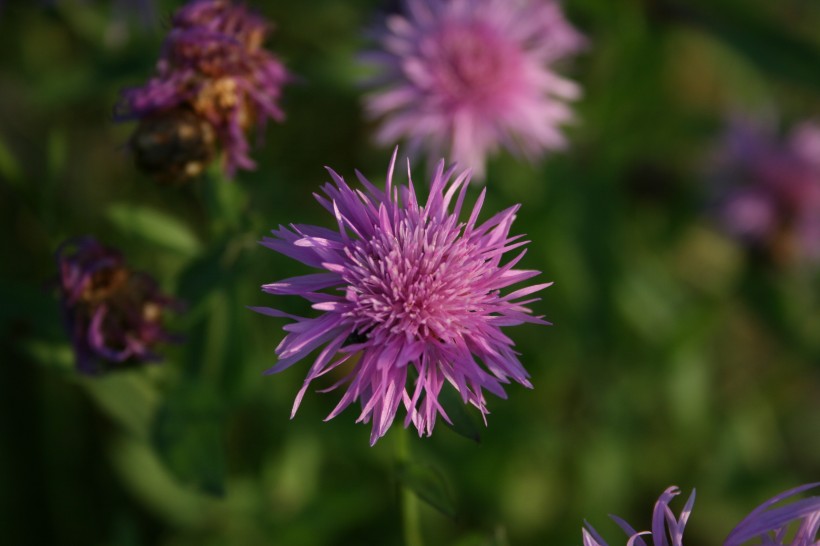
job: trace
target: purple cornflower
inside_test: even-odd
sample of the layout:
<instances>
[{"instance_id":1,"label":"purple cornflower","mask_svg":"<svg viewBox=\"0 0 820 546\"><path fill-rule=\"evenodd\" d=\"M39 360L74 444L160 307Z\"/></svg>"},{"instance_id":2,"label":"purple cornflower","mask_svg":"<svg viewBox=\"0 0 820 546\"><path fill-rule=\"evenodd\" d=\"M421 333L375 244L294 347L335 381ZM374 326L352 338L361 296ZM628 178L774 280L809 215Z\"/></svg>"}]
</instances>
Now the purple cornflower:
<instances>
[{"instance_id":1,"label":"purple cornflower","mask_svg":"<svg viewBox=\"0 0 820 546\"><path fill-rule=\"evenodd\" d=\"M693 489L680 515L677 519L668 505L672 499L680 493L678 487L672 486L664 491L655 504L652 520L652 531L638 532L626 521L614 515L610 516L624 531L629 537L627 546L646 546L642 536L651 535L653 546L683 546L683 532L692 510L695 499L695 493ZM608 546L600 535L588 522L582 532L584 546Z\"/></svg>"},{"instance_id":2,"label":"purple cornflower","mask_svg":"<svg viewBox=\"0 0 820 546\"><path fill-rule=\"evenodd\" d=\"M379 143L391 145L403 138L409 143L412 155L422 148L433 158L449 156L464 168L471 167L479 180L484 178L485 157L502 147L533 160L547 151L565 147L566 142L558 126L574 119L567 102L580 96L579 86L555 73L553 68L556 63L581 49L586 41L566 20L557 0L406 0L406 15L392 15L379 35L381 50L369 53L365 58L376 66L377 74L369 83L375 90L366 99L366 108L371 116L382 119L377 135Z\"/></svg>"},{"instance_id":3,"label":"purple cornflower","mask_svg":"<svg viewBox=\"0 0 820 546\"><path fill-rule=\"evenodd\" d=\"M521 300L552 283L527 286L502 296L500 290L538 275L539 271L514 269L526 250L502 265L503 254L528 243L508 234L519 205L502 211L481 224L477 220L484 198L483 190L466 223L459 220L469 180L469 170L452 179L456 168L445 170L443 160L435 173L426 203L420 204L408 170L408 186L392 185L397 151L391 160L384 192L356 173L364 189L352 189L338 174L328 169L334 184L323 185L324 196L315 195L320 204L336 218L339 230L307 225L282 226L261 243L269 248L323 271L262 286L265 293L302 296L323 314L310 319L267 308L253 308L260 313L295 320L284 328L288 333L276 349L279 362L266 373L278 373L306 357L311 352L324 344L310 369L293 405L293 417L311 381L352 360L352 370L327 391L347 383L346 393L327 419L333 418L357 399L363 408L357 422L372 422L371 445L387 432L401 403L408 412L403 426L415 425L420 434L431 434L438 414L450 422L437 397L447 382L459 392L463 401L477 407L484 417L487 413L483 389L505 399L503 385L513 380L529 388L528 375L502 328L525 323L548 324L525 306L539 298Z\"/></svg>"},{"instance_id":4,"label":"purple cornflower","mask_svg":"<svg viewBox=\"0 0 820 546\"><path fill-rule=\"evenodd\" d=\"M781 142L761 129L744 122L735 122L730 129L723 170L727 182L731 185L721 200L719 212L721 223L728 232L744 240L754 248L762 250L777 262L792 262L796 257L811 261L820 259L820 126L808 123L798 126L786 141Z\"/></svg>"},{"instance_id":5,"label":"purple cornflower","mask_svg":"<svg viewBox=\"0 0 820 546\"><path fill-rule=\"evenodd\" d=\"M255 164L248 155L250 149L245 132L254 124L262 128L268 119L283 121L284 115L278 104L283 86L290 78L282 63L262 45L271 28L264 19L252 13L243 5L234 5L228 0L194 0L180 9L172 18L172 27L165 41L161 57L157 65L157 75L141 87L124 90L119 108L123 119L147 119L180 109L192 111L209 122L215 131L225 156L224 166L227 173L232 176L237 168L253 169Z\"/></svg>"},{"instance_id":6,"label":"purple cornflower","mask_svg":"<svg viewBox=\"0 0 820 546\"><path fill-rule=\"evenodd\" d=\"M725 541L723 546L738 546L756 538L762 545L793 546L820 546L820 497L816 496L796 501L788 505L772 508L775 504L804 491L820 486L820 482L797 487L780 494L767 501L754 510L734 528ZM796 522L800 522L793 536L786 536L789 530Z\"/></svg>"},{"instance_id":7,"label":"purple cornflower","mask_svg":"<svg viewBox=\"0 0 820 546\"><path fill-rule=\"evenodd\" d=\"M812 497L796 501L789 505L772 508L775 504L804 491L820 486L818 482L797 487L780 494L762 504L739 523L724 541L724 546L740 546L755 538L763 546L820 546L818 535L820 531L820 497ZM671 486L663 493L656 503L653 514L651 531L638 532L625 521L615 516L611 516L628 535L628 546L646 546L642 536L651 535L654 546L683 546L683 532L693 507L695 496L694 490L686 503L680 517L676 519L669 506L670 501L680 492L677 487ZM592 526L587 523L587 528L582 530L584 546L607 546L607 544ZM790 535L789 530L798 522L797 529Z\"/></svg>"},{"instance_id":8,"label":"purple cornflower","mask_svg":"<svg viewBox=\"0 0 820 546\"><path fill-rule=\"evenodd\" d=\"M90 375L160 358L153 350L157 343L179 341L176 337L168 333L163 326L163 314L166 308L178 308L178 303L172 298L163 294L153 279L146 274L129 269L120 253L101 244L91 237L68 240L57 251L61 305L65 324L74 347L78 371Z\"/></svg>"}]
</instances>

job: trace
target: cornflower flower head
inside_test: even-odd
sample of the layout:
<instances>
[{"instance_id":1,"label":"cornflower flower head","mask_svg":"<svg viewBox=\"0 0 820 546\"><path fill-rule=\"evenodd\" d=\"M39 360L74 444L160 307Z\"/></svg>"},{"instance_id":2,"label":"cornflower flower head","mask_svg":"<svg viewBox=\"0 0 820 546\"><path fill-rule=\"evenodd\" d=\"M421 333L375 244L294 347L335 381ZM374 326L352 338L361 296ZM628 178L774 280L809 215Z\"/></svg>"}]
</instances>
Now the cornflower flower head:
<instances>
[{"instance_id":1,"label":"cornflower flower head","mask_svg":"<svg viewBox=\"0 0 820 546\"><path fill-rule=\"evenodd\" d=\"M448 382L466 402L478 408L486 420L485 390L506 399L503 385L513 380L531 389L529 377L502 328L525 323L548 324L525 306L536 299L523 299L552 283L532 285L501 295L503 289L538 275L539 271L515 269L525 251L502 264L503 255L528 243L509 233L519 206L510 207L480 224L477 219L485 196L482 191L466 222L459 219L469 183L469 170L456 175L454 167L445 171L443 160L434 174L426 202L422 204L413 185L408 162L408 185L392 183L397 151L391 161L383 191L356 172L363 189L352 189L341 176L328 168L333 184L327 182L315 199L336 218L337 230L307 225L281 226L261 242L264 246L323 271L262 286L269 294L302 296L321 314L311 319L268 308L252 308L262 314L293 319L276 351L279 361L267 373L284 371L322 345L292 406L294 416L310 382L351 360L352 370L328 390L347 384L346 391L327 421L358 400L362 408L357 422L372 422L371 445L387 432L401 404L407 413L403 426L414 425L420 434L431 434L438 414L451 421L437 398Z\"/></svg>"},{"instance_id":2,"label":"cornflower flower head","mask_svg":"<svg viewBox=\"0 0 820 546\"><path fill-rule=\"evenodd\" d=\"M477 180L484 180L485 158L502 147L533 160L548 150L565 148L566 142L559 127L574 117L567 103L580 95L579 86L554 72L555 64L580 50L586 41L566 20L558 2L552 0L405 0L405 14L389 16L384 28L378 32L380 50L365 54L365 60L373 64L377 74L367 83L374 90L365 98L366 109L370 116L381 119L376 140L389 146L400 140L408 141L412 155L424 148L432 159L448 155L463 167L472 168Z\"/></svg>"},{"instance_id":3,"label":"cornflower flower head","mask_svg":"<svg viewBox=\"0 0 820 546\"><path fill-rule=\"evenodd\" d=\"M747 123L737 122L730 128L722 171L729 186L719 203L719 215L721 223L727 232L746 242L753 248L762 250L776 262L790 262L795 260L816 261L820 258L820 126L808 123L798 126L787 139L780 141L764 131Z\"/></svg>"},{"instance_id":4,"label":"cornflower flower head","mask_svg":"<svg viewBox=\"0 0 820 546\"><path fill-rule=\"evenodd\" d=\"M653 511L651 531L638 532L626 521L616 516L610 516L624 531L628 537L627 546L647 546L642 536L651 536L653 546L683 546L683 533L693 507L695 499L695 490L691 493L679 517L676 518L669 505L673 498L680 493L678 487L672 486L664 491L655 504ZM590 524L586 523L586 528L582 530L582 534L584 546L608 546L601 536Z\"/></svg>"},{"instance_id":5,"label":"cornflower flower head","mask_svg":"<svg viewBox=\"0 0 820 546\"><path fill-rule=\"evenodd\" d=\"M161 292L155 281L147 274L130 270L119 251L104 246L90 236L66 241L60 246L56 255L59 274L60 303L65 326L73 344L78 372L90 375L161 359L153 349L158 343L180 341L167 331L162 323L166 308L179 309L177 301Z\"/></svg>"},{"instance_id":6,"label":"cornflower flower head","mask_svg":"<svg viewBox=\"0 0 820 546\"><path fill-rule=\"evenodd\" d=\"M754 510L735 527L724 541L724 546L740 546L752 540L764 546L820 546L820 497L812 497L796 501L790 504L774 507L779 503L800 493L820 486L819 482L800 486L782 493L767 501ZM663 493L656 503L653 514L651 531L638 532L625 521L615 516L611 516L625 532L629 538L627 542L627 546L646 546L643 536L651 536L654 546L683 546L683 532L692 510L695 497L694 489L680 515L677 519L668 505L679 492L677 487L671 486ZM584 546L608 546L604 540L588 522L582 532Z\"/></svg>"},{"instance_id":7,"label":"cornflower flower head","mask_svg":"<svg viewBox=\"0 0 820 546\"><path fill-rule=\"evenodd\" d=\"M756 538L761 545L784 546L820 546L820 497L817 496L799 500L783 506L775 507L775 505L788 498L803 492L820 486L819 482L797 487L782 493L765 502L755 509L735 527L724 542L724 546L738 546ZM793 535L787 534L796 525L796 529Z\"/></svg>"},{"instance_id":8,"label":"cornflower flower head","mask_svg":"<svg viewBox=\"0 0 820 546\"><path fill-rule=\"evenodd\" d=\"M142 86L124 90L119 107L121 119L150 120L167 115L178 116L180 111L189 111L208 122L215 133L224 153L224 168L231 177L237 168L252 169L256 166L250 156L246 132L253 124L262 129L269 118L281 122L285 115L278 104L283 86L290 78L282 63L262 46L271 28L264 19L250 12L243 4L232 4L230 0L195 0L185 5L174 15L154 77ZM180 135L166 134L155 135L149 131L137 131L132 139L132 146L138 156L142 153L152 153L156 147L163 145L177 149L186 135L199 129L188 124L189 129L180 129ZM196 176L203 168L201 157L196 161L181 165L181 177ZM207 132L194 139L201 147L209 138Z\"/></svg>"}]
</instances>

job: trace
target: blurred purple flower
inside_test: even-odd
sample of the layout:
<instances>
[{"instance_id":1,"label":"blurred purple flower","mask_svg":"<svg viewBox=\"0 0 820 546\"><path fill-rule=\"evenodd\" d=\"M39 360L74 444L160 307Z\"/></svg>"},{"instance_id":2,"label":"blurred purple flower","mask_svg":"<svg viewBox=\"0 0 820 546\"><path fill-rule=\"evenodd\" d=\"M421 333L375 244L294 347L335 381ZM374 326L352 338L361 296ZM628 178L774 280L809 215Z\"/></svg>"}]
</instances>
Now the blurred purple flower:
<instances>
[{"instance_id":1,"label":"blurred purple flower","mask_svg":"<svg viewBox=\"0 0 820 546\"><path fill-rule=\"evenodd\" d=\"M789 262L797 258L812 260L820 259L820 126L808 123L798 126L785 142L778 141L771 135L747 122L737 122L732 125L728 136L723 168L724 176L731 185L721 199L719 212L721 223L728 232L763 250L777 261Z\"/></svg>"},{"instance_id":2,"label":"blurred purple flower","mask_svg":"<svg viewBox=\"0 0 820 546\"><path fill-rule=\"evenodd\" d=\"M260 313L296 321L284 328L288 333L276 349L279 361L268 373L281 372L324 344L310 369L293 407L293 417L311 381L359 355L350 372L327 391L349 382L344 396L327 418L332 419L357 399L363 407L357 422L372 422L371 445L387 432L401 403L408 412L403 426L415 425L420 435L431 434L438 414L450 422L437 397L447 382L457 390L465 403L470 403L487 415L483 389L505 399L504 385L512 380L531 388L528 375L502 328L525 323L548 324L525 306L539 298L521 300L552 283L533 285L502 295L500 290L538 275L539 271L514 269L526 250L502 265L502 255L528 243L508 234L519 205L506 209L483 223L476 223L484 198L483 191L466 222L459 221L470 175L468 170L451 181L456 168L445 171L443 160L436 171L426 203L420 204L408 170L408 186L393 186L396 151L388 169L385 192L377 188L357 172L364 190L353 190L338 174L328 169L334 183L322 187L326 197L315 197L336 219L339 230L307 225L282 226L261 244L324 272L290 278L261 287L269 294L302 296L323 314L315 318L300 317L269 308L253 308Z\"/></svg>"},{"instance_id":3,"label":"blurred purple flower","mask_svg":"<svg viewBox=\"0 0 820 546\"><path fill-rule=\"evenodd\" d=\"M812 497L796 501L789 505L772 508L775 504L804 491L820 486L818 482L797 487L780 494L762 504L741 521L724 541L724 546L739 546L755 539L759 544L774 546L819 546L820 518L820 497ZM679 518L676 518L669 507L670 500L680 493L677 487L671 486L663 493L656 503L653 514L651 531L638 532L623 520L615 516L611 516L628 535L628 546L646 546L642 536L651 535L654 546L683 546L683 531L691 513L695 497L693 490ZM587 528L582 530L584 546L608 546L592 526L587 523ZM788 534L793 525L798 524L794 534Z\"/></svg>"},{"instance_id":4,"label":"blurred purple flower","mask_svg":"<svg viewBox=\"0 0 820 546\"><path fill-rule=\"evenodd\" d=\"M484 179L485 158L502 146L532 160L551 150L562 148L567 144L558 126L574 119L566 102L580 96L579 86L555 73L553 67L557 62L579 51L586 41L566 20L557 0L406 0L406 15L392 15L379 35L381 50L368 53L365 59L375 65L378 74L368 83L375 90L366 99L366 108L371 116L382 119L377 138L381 144L391 145L401 139L408 140L412 156L421 148L433 158L450 155L462 168L472 168L477 179Z\"/></svg>"},{"instance_id":5,"label":"blurred purple flower","mask_svg":"<svg viewBox=\"0 0 820 546\"><path fill-rule=\"evenodd\" d=\"M91 237L68 240L57 251L61 305L65 324L74 346L78 371L90 375L119 368L129 364L160 360L152 347L161 342L174 342L179 340L167 332L163 325L163 314L166 308L179 308L177 301L162 293L154 280L148 275L130 270L119 252L104 246Z\"/></svg>"},{"instance_id":6,"label":"blurred purple flower","mask_svg":"<svg viewBox=\"0 0 820 546\"><path fill-rule=\"evenodd\" d=\"M124 90L119 107L121 119L145 119L181 108L191 110L208 121L213 127L225 153L225 170L231 177L237 168L253 169L255 164L248 155L250 149L245 132L255 123L262 130L268 118L281 122L285 116L278 104L283 86L289 79L289 75L281 62L262 46L271 27L264 19L252 13L243 5L234 5L228 0L194 0L180 9L172 18L172 27L165 41L161 57L157 65L157 75L143 86Z\"/></svg>"}]
</instances>

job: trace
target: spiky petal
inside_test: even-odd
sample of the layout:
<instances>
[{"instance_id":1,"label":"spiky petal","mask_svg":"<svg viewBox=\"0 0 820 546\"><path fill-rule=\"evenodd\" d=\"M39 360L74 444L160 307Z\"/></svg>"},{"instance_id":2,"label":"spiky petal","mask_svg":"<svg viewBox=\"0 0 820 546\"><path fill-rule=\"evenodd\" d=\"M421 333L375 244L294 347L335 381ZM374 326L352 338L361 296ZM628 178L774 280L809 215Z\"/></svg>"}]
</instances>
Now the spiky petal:
<instances>
[{"instance_id":1,"label":"spiky petal","mask_svg":"<svg viewBox=\"0 0 820 546\"><path fill-rule=\"evenodd\" d=\"M271 308L254 308L261 313L295 320L284 329L289 332L275 350L280 360L269 372L277 373L306 358L311 352L322 347L310 369L293 407L294 414L311 382L360 354L350 373L330 389L347 383L346 391L328 419L334 417L356 400L362 404L358 422L372 422L371 445L387 432L401 404L407 410L404 427L414 424L420 434L431 434L438 414L450 421L437 399L442 388L456 388L463 400L487 414L484 390L505 398L503 385L513 380L530 388L529 377L502 328L525 323L548 324L525 306L536 299L526 298L550 284L531 285L502 295L502 290L538 275L538 271L515 269L525 252L502 264L503 255L527 243L509 233L518 205L501 212L482 222L477 221L484 197L483 191L465 223L459 220L469 180L469 171L456 175L441 162L432 182L426 202L420 201L408 172L408 185L394 186L395 153L387 175L385 190L379 189L357 172L363 189L352 189L341 176L329 169L333 183L326 184L316 200L336 218L337 230L307 225L282 226L261 244L322 271L262 286L265 292L278 295L296 295L307 299L320 314L313 318L293 316Z\"/></svg>"}]
</instances>

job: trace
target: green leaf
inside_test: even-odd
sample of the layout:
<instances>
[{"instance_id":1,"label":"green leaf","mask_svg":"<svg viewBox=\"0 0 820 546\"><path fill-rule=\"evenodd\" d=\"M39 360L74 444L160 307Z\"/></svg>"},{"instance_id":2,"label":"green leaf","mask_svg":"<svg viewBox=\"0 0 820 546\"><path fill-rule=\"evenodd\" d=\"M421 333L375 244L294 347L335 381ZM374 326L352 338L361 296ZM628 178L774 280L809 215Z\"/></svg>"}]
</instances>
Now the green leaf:
<instances>
[{"instance_id":1,"label":"green leaf","mask_svg":"<svg viewBox=\"0 0 820 546\"><path fill-rule=\"evenodd\" d=\"M444 421L447 426L458 434L477 443L481 441L481 427L477 415L472 406L465 404L454 388L449 388L449 385L445 385L439 396L439 400L443 408L452 421L450 422Z\"/></svg>"},{"instance_id":2,"label":"green leaf","mask_svg":"<svg viewBox=\"0 0 820 546\"><path fill-rule=\"evenodd\" d=\"M223 428L224 408L220 399L213 390L201 384L186 384L175 392L170 393L165 403L158 413L152 431L153 442L161 458L172 472L182 481L194 485L202 491L218 496L224 495L225 467Z\"/></svg>"},{"instance_id":3,"label":"green leaf","mask_svg":"<svg viewBox=\"0 0 820 546\"><path fill-rule=\"evenodd\" d=\"M163 212L151 208L123 203L111 205L106 212L106 218L120 230L126 234L186 255L195 255L201 250L201 244L195 234L183 223L177 219Z\"/></svg>"},{"instance_id":4,"label":"green leaf","mask_svg":"<svg viewBox=\"0 0 820 546\"><path fill-rule=\"evenodd\" d=\"M19 163L12 152L3 140L0 138L0 176L19 185L22 173Z\"/></svg>"},{"instance_id":5,"label":"green leaf","mask_svg":"<svg viewBox=\"0 0 820 546\"><path fill-rule=\"evenodd\" d=\"M398 473L399 481L411 490L417 497L442 513L452 518L456 518L456 510L454 501L447 486L445 478L442 472L432 466L406 461L399 466Z\"/></svg>"},{"instance_id":6,"label":"green leaf","mask_svg":"<svg viewBox=\"0 0 820 546\"><path fill-rule=\"evenodd\" d=\"M99 377L79 379L80 383L95 402L99 409L105 413L114 421L138 438L147 439L152 419L155 413L159 398L155 388L141 372L117 372Z\"/></svg>"},{"instance_id":7,"label":"green leaf","mask_svg":"<svg viewBox=\"0 0 820 546\"><path fill-rule=\"evenodd\" d=\"M764 71L790 81L820 89L820 50L810 42L781 27L770 18L760 15L743 3L726 0L722 2L701 3L696 9L687 4L687 9L682 13L695 24L704 28L734 47Z\"/></svg>"}]
</instances>

